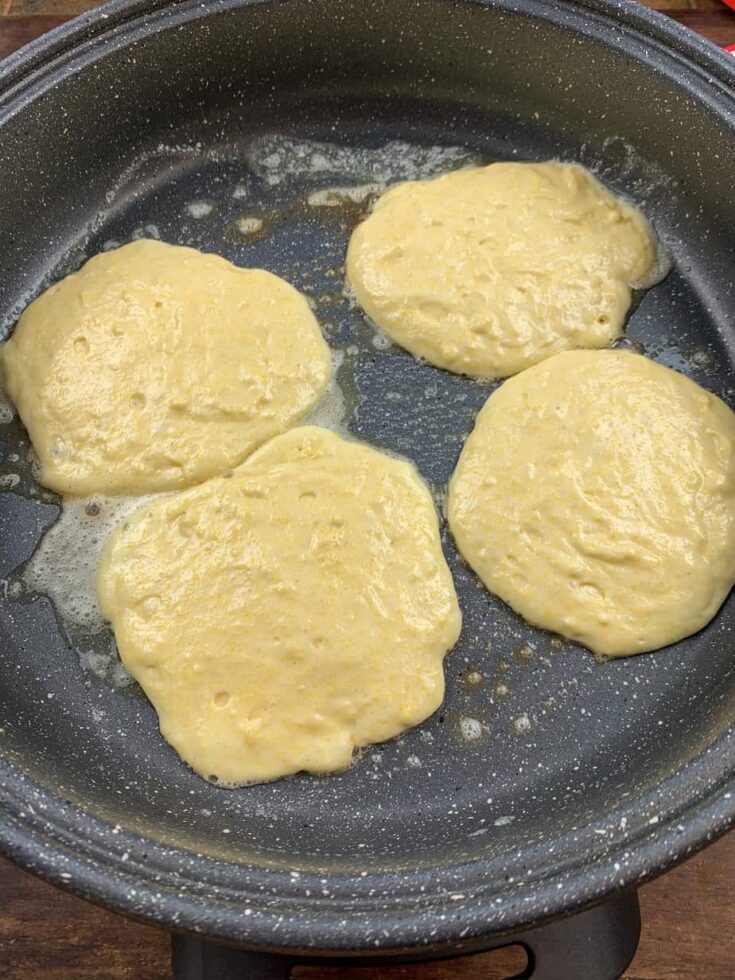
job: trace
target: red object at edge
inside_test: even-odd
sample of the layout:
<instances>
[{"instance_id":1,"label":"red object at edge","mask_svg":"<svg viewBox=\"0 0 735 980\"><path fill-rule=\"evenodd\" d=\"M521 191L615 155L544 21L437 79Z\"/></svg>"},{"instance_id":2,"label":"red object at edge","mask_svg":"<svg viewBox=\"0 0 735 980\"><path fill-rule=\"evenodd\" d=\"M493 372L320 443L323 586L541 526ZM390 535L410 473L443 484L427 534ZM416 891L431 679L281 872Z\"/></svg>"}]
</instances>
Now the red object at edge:
<instances>
[{"instance_id":1,"label":"red object at edge","mask_svg":"<svg viewBox=\"0 0 735 980\"><path fill-rule=\"evenodd\" d=\"M723 4L724 3L729 7L734 10L735 10L735 0L723 0Z\"/></svg>"}]
</instances>

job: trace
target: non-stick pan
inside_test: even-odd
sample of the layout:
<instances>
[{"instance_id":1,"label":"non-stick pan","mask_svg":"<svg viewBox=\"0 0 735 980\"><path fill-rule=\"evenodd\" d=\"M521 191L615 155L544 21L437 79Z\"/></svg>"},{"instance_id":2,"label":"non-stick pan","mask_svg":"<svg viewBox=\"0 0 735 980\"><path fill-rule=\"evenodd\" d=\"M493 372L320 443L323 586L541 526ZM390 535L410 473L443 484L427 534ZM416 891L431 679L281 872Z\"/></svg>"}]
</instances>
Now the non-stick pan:
<instances>
[{"instance_id":1,"label":"non-stick pan","mask_svg":"<svg viewBox=\"0 0 735 980\"><path fill-rule=\"evenodd\" d=\"M0 310L7 334L28 298L99 250L144 234L193 245L280 274L310 295L338 358L344 423L357 437L413 458L440 499L475 414L493 388L420 363L377 336L341 295L344 243L366 200L327 207L308 196L320 188L386 182L488 159L579 159L649 214L674 262L667 280L642 297L629 322L628 340L732 403L735 386L734 245L735 73L723 53L635 3L597 0L214 0L208 2L141 0L104 6L10 58L0 72ZM665 651L601 665L582 649L530 628L483 589L443 534L465 618L461 640L447 661L447 697L441 710L418 730L365 752L349 771L323 779L305 775L230 792L208 784L190 771L159 736L154 712L137 688L116 686L109 635L84 636L58 620L51 602L24 589L19 571L59 512L57 499L37 489L28 466L26 438L15 421L3 426L0 507L0 692L4 853L50 880L129 915L256 950L300 956L437 956L487 948L523 929L579 911L664 870L725 830L735 817L734 599L703 632ZM536 975L593 978L617 974L636 945L635 898L624 897L581 918L529 934L537 954ZM180 975L195 976L225 968L211 948L188 943L176 953ZM290 961L255 957L246 962L251 976L277 975Z\"/></svg>"}]
</instances>

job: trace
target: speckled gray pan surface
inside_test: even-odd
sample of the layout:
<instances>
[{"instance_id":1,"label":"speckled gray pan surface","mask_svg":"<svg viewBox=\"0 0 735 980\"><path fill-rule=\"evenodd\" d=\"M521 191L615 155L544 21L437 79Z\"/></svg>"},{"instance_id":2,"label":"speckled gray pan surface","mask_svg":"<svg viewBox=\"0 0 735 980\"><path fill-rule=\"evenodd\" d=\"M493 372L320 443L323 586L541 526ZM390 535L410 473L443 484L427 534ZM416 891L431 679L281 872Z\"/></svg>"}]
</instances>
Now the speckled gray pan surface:
<instances>
[{"instance_id":1,"label":"speckled gray pan surface","mask_svg":"<svg viewBox=\"0 0 735 980\"><path fill-rule=\"evenodd\" d=\"M111 4L10 59L0 77L0 311L7 334L26 299L103 247L146 234L219 252L239 264L267 267L311 295L331 345L342 352L339 373L348 428L362 439L412 457L440 498L477 410L493 388L423 365L381 340L341 296L341 269L348 232L363 206L319 207L309 195L323 187L363 185L456 166L467 159L579 159L646 210L674 260L671 275L641 299L627 331L654 359L676 367L731 403L735 392L733 265L735 122L732 69L716 50L631 3L410 0L232 1ZM327 778L304 776L236 791L217 790L189 771L158 735L154 712L135 687L115 688L102 668L110 636L85 637L60 625L47 598L18 594L17 571L59 513L56 499L33 486L21 429L14 421L1 427L0 498L0 711L4 850L53 880L129 913L258 945L318 948L479 947L483 936L575 908L662 869L723 830L734 819L734 600L704 632L663 652L600 666L584 650L529 628L483 589L443 535L465 617L462 639L447 661L447 702L432 719L400 740L366 751L349 771Z\"/></svg>"}]
</instances>

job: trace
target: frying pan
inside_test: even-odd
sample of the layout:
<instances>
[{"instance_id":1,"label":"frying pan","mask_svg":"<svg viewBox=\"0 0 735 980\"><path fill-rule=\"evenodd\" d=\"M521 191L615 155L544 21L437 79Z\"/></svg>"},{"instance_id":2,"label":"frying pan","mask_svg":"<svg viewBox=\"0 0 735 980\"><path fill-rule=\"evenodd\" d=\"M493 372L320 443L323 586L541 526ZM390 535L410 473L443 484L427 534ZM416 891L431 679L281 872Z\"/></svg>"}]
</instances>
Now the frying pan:
<instances>
[{"instance_id":1,"label":"frying pan","mask_svg":"<svg viewBox=\"0 0 735 980\"><path fill-rule=\"evenodd\" d=\"M418 730L366 752L349 771L323 779L305 775L236 791L218 790L190 772L158 735L154 711L134 686L117 690L103 664L110 636L81 636L59 621L49 600L22 592L16 573L59 512L58 500L34 486L22 430L15 421L2 427L4 491L0 496L0 680L2 847L8 856L52 881L126 914L246 948L249 955L181 939L174 959L179 976L282 975L295 957L415 958L471 952L522 936L534 953L534 977L617 976L635 949L638 921L633 888L722 833L735 819L733 599L702 633L660 653L599 665L584 650L528 627L482 588L443 534L464 614L463 637L447 661L447 698L441 710ZM305 203L314 189L426 174L474 160L577 158L646 211L674 261L668 279L641 298L628 323L629 340L731 402L735 383L732 161L735 157L734 71L724 54L635 3L597 0L215 0L110 2L5 61L0 74L0 306L6 334L28 298L102 248L146 234L218 252L238 263L269 268L311 295L332 347L341 350L345 424L358 437L412 458L440 498L473 418L493 387L447 374L382 343L340 293L343 248L362 204L330 208ZM259 236L240 232L243 215L266 221Z\"/></svg>"}]
</instances>

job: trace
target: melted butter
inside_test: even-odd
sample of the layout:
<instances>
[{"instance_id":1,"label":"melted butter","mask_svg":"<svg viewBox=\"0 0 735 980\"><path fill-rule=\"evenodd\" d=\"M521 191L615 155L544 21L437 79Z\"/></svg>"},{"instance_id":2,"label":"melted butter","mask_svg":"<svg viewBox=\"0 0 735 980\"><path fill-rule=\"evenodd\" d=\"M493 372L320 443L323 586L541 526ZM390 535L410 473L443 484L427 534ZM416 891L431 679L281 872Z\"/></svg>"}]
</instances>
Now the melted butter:
<instances>
[{"instance_id":1,"label":"melted butter","mask_svg":"<svg viewBox=\"0 0 735 980\"><path fill-rule=\"evenodd\" d=\"M51 599L60 618L71 630L92 634L100 631L106 626L96 597L95 578L100 558L106 539L123 519L131 514L149 498L92 496L87 498L64 498L57 522L47 531L19 577L27 593L44 595Z\"/></svg>"}]
</instances>

